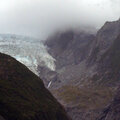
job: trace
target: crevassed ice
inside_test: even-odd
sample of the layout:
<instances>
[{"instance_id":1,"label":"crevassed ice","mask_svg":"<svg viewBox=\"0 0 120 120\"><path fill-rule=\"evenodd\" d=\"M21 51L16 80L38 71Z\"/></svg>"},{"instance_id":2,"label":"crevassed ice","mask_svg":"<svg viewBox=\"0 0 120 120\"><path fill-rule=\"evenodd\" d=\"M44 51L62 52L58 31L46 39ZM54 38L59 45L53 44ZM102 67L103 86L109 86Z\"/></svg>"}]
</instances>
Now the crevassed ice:
<instances>
[{"instance_id":1,"label":"crevassed ice","mask_svg":"<svg viewBox=\"0 0 120 120\"><path fill-rule=\"evenodd\" d=\"M50 70L55 71L55 59L48 53L47 48L41 41L33 38L20 36L14 35L7 35L3 34L1 35L0 36L0 52L10 55L15 58L19 61L24 64L31 70L35 73L38 74L37 69L38 65L43 66L45 66L49 68Z\"/></svg>"}]
</instances>

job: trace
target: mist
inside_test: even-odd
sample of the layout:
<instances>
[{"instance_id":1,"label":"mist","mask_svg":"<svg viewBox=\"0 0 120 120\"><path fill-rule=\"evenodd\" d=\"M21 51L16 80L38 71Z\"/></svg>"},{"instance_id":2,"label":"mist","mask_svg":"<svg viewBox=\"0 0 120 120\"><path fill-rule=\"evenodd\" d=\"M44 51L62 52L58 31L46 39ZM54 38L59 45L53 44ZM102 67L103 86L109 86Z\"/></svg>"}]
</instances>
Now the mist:
<instances>
[{"instance_id":1,"label":"mist","mask_svg":"<svg viewBox=\"0 0 120 120\"><path fill-rule=\"evenodd\" d=\"M74 29L78 29L83 27L84 26L88 26L92 28L92 27L96 29L100 28L106 21L113 21L119 19L120 15L120 0L0 0L0 33L15 34L30 36L42 39L45 39L51 34L58 30L67 29L71 28Z\"/></svg>"}]
</instances>

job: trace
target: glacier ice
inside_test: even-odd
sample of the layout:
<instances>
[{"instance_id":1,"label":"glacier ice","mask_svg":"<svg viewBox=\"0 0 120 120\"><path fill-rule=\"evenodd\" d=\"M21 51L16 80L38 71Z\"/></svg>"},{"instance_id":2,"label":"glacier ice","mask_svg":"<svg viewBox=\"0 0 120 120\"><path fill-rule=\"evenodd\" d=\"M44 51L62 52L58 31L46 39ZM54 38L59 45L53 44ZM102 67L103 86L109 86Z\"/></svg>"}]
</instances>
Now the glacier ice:
<instances>
[{"instance_id":1,"label":"glacier ice","mask_svg":"<svg viewBox=\"0 0 120 120\"><path fill-rule=\"evenodd\" d=\"M37 69L38 65L40 66L44 66L48 68L53 71L55 71L55 59L48 53L47 48L44 44L43 42L38 39L16 35L4 34L0 34L0 52L3 53L10 55L15 58L19 61L24 64L32 71L36 74L38 75Z\"/></svg>"}]
</instances>

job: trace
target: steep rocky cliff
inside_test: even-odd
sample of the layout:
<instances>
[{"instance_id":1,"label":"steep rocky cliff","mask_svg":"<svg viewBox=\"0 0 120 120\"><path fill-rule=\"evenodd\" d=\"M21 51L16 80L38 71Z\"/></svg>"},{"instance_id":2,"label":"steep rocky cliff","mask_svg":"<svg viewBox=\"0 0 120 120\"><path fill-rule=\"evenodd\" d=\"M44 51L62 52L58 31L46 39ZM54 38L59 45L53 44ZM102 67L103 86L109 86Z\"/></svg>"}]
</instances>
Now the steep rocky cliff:
<instances>
[{"instance_id":1,"label":"steep rocky cliff","mask_svg":"<svg viewBox=\"0 0 120 120\"><path fill-rule=\"evenodd\" d=\"M43 74L40 74L41 77L47 75L44 79L46 82L47 80L46 85L50 82L50 79L52 81L51 88L57 88L67 84L72 84L79 86L93 83L97 83L100 84L100 81L105 83L104 79L106 79L106 81L110 81L109 79L113 79L112 77L110 78L110 75L108 75L109 69L110 67L112 70L112 66L110 64L108 65L109 60L107 59L109 55L107 54L108 52L115 43L114 42L119 35L120 33L120 20L117 21L110 22L106 22L102 28L98 31L96 35L94 35L84 32L79 32L69 31L62 33L57 34L48 39L49 40L45 43L49 48L49 52L56 60L56 71L52 72L48 70L44 69L43 70ZM110 85L112 85L112 83L106 82ZM108 59L112 60L112 57ZM115 53L118 54L119 57L119 53ZM115 74L113 73L113 75L117 75ZM118 64L120 63L115 63Z\"/></svg>"},{"instance_id":2,"label":"steep rocky cliff","mask_svg":"<svg viewBox=\"0 0 120 120\"><path fill-rule=\"evenodd\" d=\"M66 114L65 110L63 108L51 94L44 86L42 80L33 73L25 66L17 61L13 58L7 55L3 54L0 53L0 115L4 117L7 120L67 120L69 119Z\"/></svg>"},{"instance_id":3,"label":"steep rocky cliff","mask_svg":"<svg viewBox=\"0 0 120 120\"><path fill-rule=\"evenodd\" d=\"M116 39L120 32L120 18L119 20L111 22L106 22L103 26L97 33L95 39L91 45L92 45L91 50L92 48L92 51L89 58L91 63L93 63L93 64L101 58L101 54L102 55L110 48L114 41Z\"/></svg>"},{"instance_id":4,"label":"steep rocky cliff","mask_svg":"<svg viewBox=\"0 0 120 120\"><path fill-rule=\"evenodd\" d=\"M103 112L99 117L100 118L95 119L98 120L119 120L120 118L120 86L118 89L115 97L109 106L105 108Z\"/></svg>"},{"instance_id":5,"label":"steep rocky cliff","mask_svg":"<svg viewBox=\"0 0 120 120\"><path fill-rule=\"evenodd\" d=\"M42 67L44 73L39 75L44 79L46 86L50 83L49 88L56 98L58 98L60 102L64 105L66 109L73 119L74 120L85 120L89 119L94 120L97 118L104 108L107 105L111 102L117 87L119 83L119 44L120 24L120 20L116 21L106 22L103 27L99 30L96 35L92 35L88 33L84 32L79 32L69 31L62 33L56 34L49 38L46 44L49 48L49 52L56 60L56 71L52 72Z\"/></svg>"},{"instance_id":6,"label":"steep rocky cliff","mask_svg":"<svg viewBox=\"0 0 120 120\"><path fill-rule=\"evenodd\" d=\"M98 62L97 72L99 72L96 75L97 77L95 81L93 79L93 83L102 84L100 85L116 86L119 84L120 80L120 46L119 48L120 42L120 32L116 39L114 39L113 44L106 50L104 54L103 53L99 61Z\"/></svg>"}]
</instances>

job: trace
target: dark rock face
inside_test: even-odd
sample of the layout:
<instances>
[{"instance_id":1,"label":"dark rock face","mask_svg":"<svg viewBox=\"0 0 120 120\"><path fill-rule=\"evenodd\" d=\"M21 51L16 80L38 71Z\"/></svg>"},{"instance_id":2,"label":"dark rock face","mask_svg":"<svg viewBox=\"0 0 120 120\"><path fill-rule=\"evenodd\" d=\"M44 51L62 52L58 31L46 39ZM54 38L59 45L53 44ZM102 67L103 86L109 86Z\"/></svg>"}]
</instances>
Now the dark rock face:
<instances>
[{"instance_id":1,"label":"dark rock face","mask_svg":"<svg viewBox=\"0 0 120 120\"><path fill-rule=\"evenodd\" d=\"M26 67L22 64L17 61L11 57L7 55L3 54L0 53L0 115L4 117L7 120L67 120L69 119L66 114L65 110L63 108L51 94L44 86L42 80L33 73ZM3 119L1 118L0 118L1 120Z\"/></svg>"},{"instance_id":2,"label":"dark rock face","mask_svg":"<svg viewBox=\"0 0 120 120\"><path fill-rule=\"evenodd\" d=\"M119 82L119 75L120 77L119 70L119 55L120 47L119 49L120 36L119 38L120 32L120 20L112 22L106 22L105 24L98 32L95 39L91 45L91 51L90 55L87 60L87 63L89 68L94 65L96 65L96 72L91 78L93 84L108 86L117 86Z\"/></svg>"},{"instance_id":3,"label":"dark rock face","mask_svg":"<svg viewBox=\"0 0 120 120\"><path fill-rule=\"evenodd\" d=\"M103 84L109 85L116 86L119 84L120 80L120 46L119 48L120 42L120 33L115 40L114 39L113 43L106 52L102 55L100 61L99 59L98 69L99 77L101 77L101 79L100 83ZM98 83L99 85L99 82Z\"/></svg>"},{"instance_id":4,"label":"dark rock face","mask_svg":"<svg viewBox=\"0 0 120 120\"><path fill-rule=\"evenodd\" d=\"M94 64L97 60L98 62L101 56L102 55L110 48L114 41L116 39L120 32L120 20L112 22L106 22L102 28L98 31L95 39L92 44L92 50L91 54L89 58L90 62Z\"/></svg>"},{"instance_id":5,"label":"dark rock face","mask_svg":"<svg viewBox=\"0 0 120 120\"><path fill-rule=\"evenodd\" d=\"M95 120L119 120L120 118L120 88L119 88L115 97L113 100L113 101L106 109L105 108L103 112L98 119Z\"/></svg>"}]
</instances>

